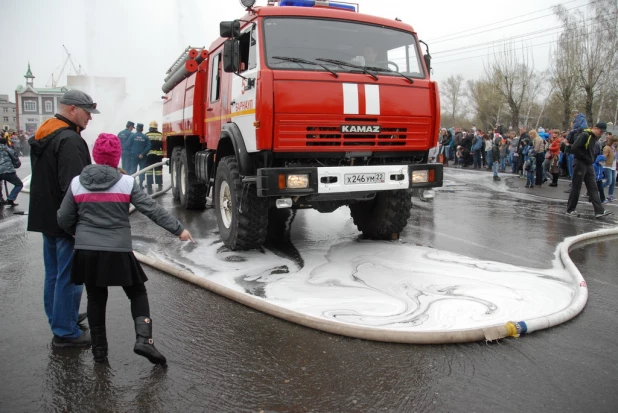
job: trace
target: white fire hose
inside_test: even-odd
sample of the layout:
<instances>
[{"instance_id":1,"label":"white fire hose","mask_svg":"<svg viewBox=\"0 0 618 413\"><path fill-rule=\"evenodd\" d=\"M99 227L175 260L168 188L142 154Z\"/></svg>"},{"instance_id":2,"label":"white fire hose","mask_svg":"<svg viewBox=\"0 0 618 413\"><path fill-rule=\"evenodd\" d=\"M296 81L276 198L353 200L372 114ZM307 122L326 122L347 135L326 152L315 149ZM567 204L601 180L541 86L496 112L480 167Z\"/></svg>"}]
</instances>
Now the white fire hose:
<instances>
[{"instance_id":1,"label":"white fire hose","mask_svg":"<svg viewBox=\"0 0 618 413\"><path fill-rule=\"evenodd\" d=\"M481 341L491 341L509 337L517 337L523 334L552 327L570 320L582 311L587 301L588 295L587 285L582 275L569 256L569 251L579 243L600 238L618 235L618 227L583 234L565 239L559 246L559 257L577 287L569 305L565 308L550 315L525 320L513 321L492 326L461 330L437 331L399 331L353 325L299 313L273 304L261 298L240 292L189 272L152 257L134 251L134 255L142 263L255 309L285 320L318 330L350 337L377 341L422 344L459 343ZM168 188L153 195L158 196L165 192Z\"/></svg>"}]
</instances>

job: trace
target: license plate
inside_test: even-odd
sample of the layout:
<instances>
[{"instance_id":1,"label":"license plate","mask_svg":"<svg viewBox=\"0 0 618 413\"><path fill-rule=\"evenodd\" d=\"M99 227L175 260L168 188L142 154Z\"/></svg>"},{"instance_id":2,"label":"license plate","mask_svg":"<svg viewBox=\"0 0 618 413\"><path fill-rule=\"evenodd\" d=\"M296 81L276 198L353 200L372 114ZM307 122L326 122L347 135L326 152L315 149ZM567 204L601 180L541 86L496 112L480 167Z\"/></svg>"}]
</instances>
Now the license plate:
<instances>
[{"instance_id":1,"label":"license plate","mask_svg":"<svg viewBox=\"0 0 618 413\"><path fill-rule=\"evenodd\" d=\"M385 183L385 173L361 173L359 174L345 174L345 185L362 184L368 184Z\"/></svg>"}]
</instances>

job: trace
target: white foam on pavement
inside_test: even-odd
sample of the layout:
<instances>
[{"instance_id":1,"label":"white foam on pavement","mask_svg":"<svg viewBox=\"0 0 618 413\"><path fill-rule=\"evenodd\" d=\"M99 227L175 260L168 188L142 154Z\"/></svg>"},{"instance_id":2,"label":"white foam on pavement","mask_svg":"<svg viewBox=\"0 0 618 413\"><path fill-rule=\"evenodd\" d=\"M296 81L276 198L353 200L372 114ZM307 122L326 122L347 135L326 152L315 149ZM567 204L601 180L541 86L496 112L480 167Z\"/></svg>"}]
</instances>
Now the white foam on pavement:
<instances>
[{"instance_id":1,"label":"white foam on pavement","mask_svg":"<svg viewBox=\"0 0 618 413\"><path fill-rule=\"evenodd\" d=\"M482 260L420 246L391 242L347 240L342 242L316 242L302 247L303 269L290 259L280 257L269 251L231 252L214 238L200 241L197 247L166 253L158 258L184 267L199 276L241 292L256 295L271 303L300 313L351 324L406 331L439 331L477 328L552 314L568 307L577 287L557 257L553 262L553 269L541 270Z\"/></svg>"}]
</instances>

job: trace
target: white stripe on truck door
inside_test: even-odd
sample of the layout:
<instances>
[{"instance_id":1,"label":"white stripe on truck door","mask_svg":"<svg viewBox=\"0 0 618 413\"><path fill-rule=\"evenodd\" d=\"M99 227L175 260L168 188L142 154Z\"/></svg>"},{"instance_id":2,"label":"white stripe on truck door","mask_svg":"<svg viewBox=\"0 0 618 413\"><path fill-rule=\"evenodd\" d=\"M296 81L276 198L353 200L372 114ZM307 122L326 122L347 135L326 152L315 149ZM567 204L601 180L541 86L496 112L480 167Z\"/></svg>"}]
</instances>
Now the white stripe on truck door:
<instances>
[{"instance_id":1,"label":"white stripe on truck door","mask_svg":"<svg viewBox=\"0 0 618 413\"><path fill-rule=\"evenodd\" d=\"M365 85L365 92L366 110L365 114L370 115L380 115L380 102L379 85Z\"/></svg>"},{"instance_id":2,"label":"white stripe on truck door","mask_svg":"<svg viewBox=\"0 0 618 413\"><path fill-rule=\"evenodd\" d=\"M351 83L343 83L343 88L344 114L359 114L359 98L358 85Z\"/></svg>"}]
</instances>

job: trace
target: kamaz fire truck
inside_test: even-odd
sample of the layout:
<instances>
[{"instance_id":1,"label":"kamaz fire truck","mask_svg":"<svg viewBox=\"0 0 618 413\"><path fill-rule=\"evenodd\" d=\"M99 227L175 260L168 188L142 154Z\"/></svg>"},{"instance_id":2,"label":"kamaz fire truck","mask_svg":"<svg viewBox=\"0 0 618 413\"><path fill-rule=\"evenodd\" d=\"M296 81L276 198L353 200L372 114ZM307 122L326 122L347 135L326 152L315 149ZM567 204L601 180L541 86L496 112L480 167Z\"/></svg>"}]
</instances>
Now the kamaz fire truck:
<instances>
[{"instance_id":1,"label":"kamaz fire truck","mask_svg":"<svg viewBox=\"0 0 618 413\"><path fill-rule=\"evenodd\" d=\"M420 43L412 27L404 22L359 13L356 4L311 0L270 0L267 6L254 7L255 0L240 0L247 12L241 19L220 23L220 37L206 49L187 48L168 72L164 86L163 134L164 148L169 158L173 198L189 209L202 209L209 205L214 207L220 235L225 245L232 250L258 248L265 239L270 208L315 209L325 214L347 205L355 224L365 236L376 239L393 239L404 229L411 214L412 190L442 186L442 165L427 163L429 149L437 144L440 110L437 84L430 80L430 56L421 52Z\"/></svg>"}]
</instances>

